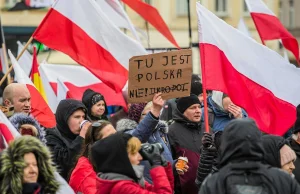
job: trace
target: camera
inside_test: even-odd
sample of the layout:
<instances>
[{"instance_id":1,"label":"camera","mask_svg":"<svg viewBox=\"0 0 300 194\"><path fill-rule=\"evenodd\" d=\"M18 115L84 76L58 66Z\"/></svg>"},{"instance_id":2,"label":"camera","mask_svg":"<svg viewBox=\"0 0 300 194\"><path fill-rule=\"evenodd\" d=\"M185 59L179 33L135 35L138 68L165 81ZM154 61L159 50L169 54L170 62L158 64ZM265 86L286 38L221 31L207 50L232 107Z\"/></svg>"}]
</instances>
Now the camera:
<instances>
[{"instance_id":1,"label":"camera","mask_svg":"<svg viewBox=\"0 0 300 194\"><path fill-rule=\"evenodd\" d=\"M141 147L140 151L139 151L143 158L146 159L151 158L152 155L156 147L157 147L160 152L160 155L164 150L164 149L161 143L149 144L150 143L145 143L141 145Z\"/></svg>"}]
</instances>

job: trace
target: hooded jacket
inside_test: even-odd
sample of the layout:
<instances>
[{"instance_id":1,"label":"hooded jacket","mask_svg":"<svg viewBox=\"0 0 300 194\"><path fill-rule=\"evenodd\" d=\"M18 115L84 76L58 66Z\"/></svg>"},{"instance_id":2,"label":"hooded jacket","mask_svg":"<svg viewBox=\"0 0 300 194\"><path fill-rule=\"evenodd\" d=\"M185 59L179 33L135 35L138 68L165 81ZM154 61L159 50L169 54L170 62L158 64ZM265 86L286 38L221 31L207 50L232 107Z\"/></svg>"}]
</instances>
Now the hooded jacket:
<instances>
[{"instance_id":1,"label":"hooded jacket","mask_svg":"<svg viewBox=\"0 0 300 194\"><path fill-rule=\"evenodd\" d=\"M97 190L96 189L96 181L97 176L93 168L93 167L88 158L87 158L83 156L79 158L77 163L73 171L72 172L69 183L70 187L71 186L75 193L80 192L86 194L95 194Z\"/></svg>"},{"instance_id":2,"label":"hooded jacket","mask_svg":"<svg viewBox=\"0 0 300 194\"><path fill-rule=\"evenodd\" d=\"M153 186L146 182L143 183L141 182L142 178L134 169L131 163L130 163L126 149L128 140L132 137L130 134L120 132L116 133L104 139L98 141L94 144L92 148L91 153L92 160L97 172L100 172L97 179L97 193L106 194L136 194L134 193L145 194L155 193L164 194L169 194L173 193L172 185L173 179L172 169L170 163L165 169L161 166L156 167L151 170L151 175L153 179Z\"/></svg>"},{"instance_id":3,"label":"hooded jacket","mask_svg":"<svg viewBox=\"0 0 300 194\"><path fill-rule=\"evenodd\" d=\"M41 127L37 120L31 116L27 115L23 113L17 113L10 117L9 119L13 126L19 131L19 129L22 125L27 124L33 125L36 128L38 132L38 136L37 137L39 140L45 144L47 142L45 137L46 133L43 127Z\"/></svg>"},{"instance_id":4,"label":"hooded jacket","mask_svg":"<svg viewBox=\"0 0 300 194\"><path fill-rule=\"evenodd\" d=\"M300 185L300 144L296 142L293 138L288 139L290 140L290 144L291 148L295 151L297 158L294 163L295 167L295 171L294 169L293 173L295 176L295 178Z\"/></svg>"},{"instance_id":5,"label":"hooded jacket","mask_svg":"<svg viewBox=\"0 0 300 194\"><path fill-rule=\"evenodd\" d=\"M166 122L161 120L159 120L159 121L154 130L153 130L149 127L143 132L147 134L146 130L149 131L149 130L152 132L148 135L148 140L147 142L151 144L157 143L161 143L162 147L163 146L164 150L162 154L165 159L172 164L173 164L173 157L172 157L170 145L167 133L168 133L168 126ZM119 131L127 131L128 133L132 133L131 131L138 127L138 125L135 121L128 119L123 119L119 121L118 120L116 130ZM141 164L145 167L144 172L144 176L147 181L147 182L152 183L150 172L151 167L149 162L147 161L142 161Z\"/></svg>"},{"instance_id":6,"label":"hooded jacket","mask_svg":"<svg viewBox=\"0 0 300 194\"><path fill-rule=\"evenodd\" d=\"M207 100L208 106L209 109L212 110L209 114L214 114L213 118L213 122L211 126L210 126L213 130L213 132L219 131L223 131L225 127L230 121L234 119L234 118L230 116L230 114L223 109L222 100L222 98L219 98L219 95L219 94L212 93L214 94L212 95L217 95L218 97L214 97L215 101L213 99L214 96L209 96ZM247 113L242 109L242 113L244 118L247 117ZM202 108L202 119L204 122L204 108ZM218 92L218 93L222 93L223 96L223 94L222 92ZM212 117L211 115L210 119Z\"/></svg>"},{"instance_id":7,"label":"hooded jacket","mask_svg":"<svg viewBox=\"0 0 300 194\"><path fill-rule=\"evenodd\" d=\"M0 189L2 194L18 194L25 193L24 190L27 189L32 189L31 185L26 184L26 189L22 182L23 175L23 171L26 166L23 158L25 154L30 153L34 153L37 159L38 165L39 174L38 179L38 183L34 185L36 186L40 185L41 193L56 193L59 187L59 183L55 179L54 173L55 169L52 165L50 152L37 138L30 136L22 136L13 141L8 148L7 148L2 152L0 160L1 165L0 168Z\"/></svg>"},{"instance_id":8,"label":"hooded jacket","mask_svg":"<svg viewBox=\"0 0 300 194\"><path fill-rule=\"evenodd\" d=\"M281 163L280 150L287 142L284 138L280 136L270 135L266 135L262 136L262 142L265 153L264 155L264 159L265 163L270 165L273 167L281 168Z\"/></svg>"},{"instance_id":9,"label":"hooded jacket","mask_svg":"<svg viewBox=\"0 0 300 194\"><path fill-rule=\"evenodd\" d=\"M50 149L52 153L54 162L58 167L58 169L62 177L67 180L68 174L71 168L75 165L74 162L77 156L80 152L84 139L80 136L72 133L68 125L68 120L71 115L77 110L81 109L86 112L85 106L79 101L72 99L65 99L60 102L57 108L56 113L56 120L57 124L56 128L51 129L47 129L46 132L47 145Z\"/></svg>"},{"instance_id":10,"label":"hooded jacket","mask_svg":"<svg viewBox=\"0 0 300 194\"><path fill-rule=\"evenodd\" d=\"M220 171L208 176L204 181L200 189L200 194L221 194L228 191L226 186L230 185L231 187L235 186L236 182L228 182L228 180L233 181L227 177L234 171L239 172L240 176L236 177L235 181L244 181L246 185L253 180L252 176L245 173L251 171L260 174L260 179L263 183L263 185L269 186L270 194L277 194L286 193L293 194L300 193L300 188L296 181L287 173L277 168L273 168L270 166L262 164L264 156L264 150L262 144L262 135L254 121L251 119L235 119L228 124L224 130L221 139L221 154ZM236 179L239 177L239 180Z\"/></svg>"},{"instance_id":11,"label":"hooded jacket","mask_svg":"<svg viewBox=\"0 0 300 194\"><path fill-rule=\"evenodd\" d=\"M82 97L82 103L86 106L87 110L87 114L89 118L93 121L104 120L108 120L107 115L108 115L108 111L106 102L103 95L90 89L86 89ZM105 110L104 114L100 117L93 116L91 112L92 106L93 106L92 101L93 96L95 95L97 94L101 95L101 100L103 100L105 105Z\"/></svg>"},{"instance_id":12,"label":"hooded jacket","mask_svg":"<svg viewBox=\"0 0 300 194\"><path fill-rule=\"evenodd\" d=\"M184 175L180 175L181 192L184 193L194 194L198 192L198 188L196 186L195 182L198 164L200 156L201 145L201 141L203 134L204 130L203 126L200 121L199 123L189 121L176 107L173 117L174 123L169 126L169 134L168 132L172 152L173 158L176 159L181 156L184 156L188 158L188 163L189 169Z\"/></svg>"}]
</instances>

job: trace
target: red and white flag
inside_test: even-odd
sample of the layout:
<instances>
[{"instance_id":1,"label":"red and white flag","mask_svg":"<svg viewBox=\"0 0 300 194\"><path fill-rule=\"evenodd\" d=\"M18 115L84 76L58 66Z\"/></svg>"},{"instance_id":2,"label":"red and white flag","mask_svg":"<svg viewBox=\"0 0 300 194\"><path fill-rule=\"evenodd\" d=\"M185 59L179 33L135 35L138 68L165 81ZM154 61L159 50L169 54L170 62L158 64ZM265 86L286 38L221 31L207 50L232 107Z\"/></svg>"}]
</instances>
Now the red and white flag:
<instances>
[{"instance_id":1,"label":"red and white flag","mask_svg":"<svg viewBox=\"0 0 300 194\"><path fill-rule=\"evenodd\" d=\"M129 17L126 13L119 0L96 0L96 1L99 5L101 9L107 16L112 22L114 24L120 28L124 28L129 29L132 33L136 40L140 42L140 39L136 30Z\"/></svg>"},{"instance_id":2,"label":"red and white flag","mask_svg":"<svg viewBox=\"0 0 300 194\"><path fill-rule=\"evenodd\" d=\"M8 53L15 71L15 76L18 83L20 83L25 84L29 91L31 95L31 113L34 118L37 119L40 124L47 128L51 128L56 126L56 122L55 117L53 113L43 98L30 79L21 68L16 59L13 55L9 49Z\"/></svg>"},{"instance_id":3,"label":"red and white flag","mask_svg":"<svg viewBox=\"0 0 300 194\"><path fill-rule=\"evenodd\" d=\"M124 34L118 27L114 25L102 11L98 4L93 0L74 0L70 1L62 0L57 0L49 11L42 22L36 30L33 35L35 39L53 49L63 52L71 57L79 64L84 66L107 85L117 91L121 91L128 79L128 69L129 59L134 56L148 54L141 44Z\"/></svg>"},{"instance_id":4,"label":"red and white flag","mask_svg":"<svg viewBox=\"0 0 300 194\"><path fill-rule=\"evenodd\" d=\"M105 98L107 105L110 106L114 105L117 106L123 106L126 110L126 103L123 97L122 92L116 92L112 89L102 82L89 71L84 67L77 65L63 65L40 63L39 69L44 86L47 96L48 102L52 110L56 110L57 103L57 99L72 98L79 100L82 100L82 96L85 90L89 88L93 90L102 94ZM62 83L58 84L58 80Z\"/></svg>"},{"instance_id":5,"label":"red and white flag","mask_svg":"<svg viewBox=\"0 0 300 194\"><path fill-rule=\"evenodd\" d=\"M20 136L20 134L18 132L7 118L1 110L0 113L0 131L4 138L6 144L7 144L11 141L14 140L15 137Z\"/></svg>"},{"instance_id":6,"label":"red and white flag","mask_svg":"<svg viewBox=\"0 0 300 194\"><path fill-rule=\"evenodd\" d=\"M176 41L167 25L164 21L163 19L156 8L140 0L121 0L126 4L141 16L148 22L153 26L166 38L177 48L180 48Z\"/></svg>"},{"instance_id":7,"label":"red and white flag","mask_svg":"<svg viewBox=\"0 0 300 194\"><path fill-rule=\"evenodd\" d=\"M20 65L21 63L21 67L24 71L25 73L29 78L32 68L33 60L33 56L29 53L27 49L26 49L19 59L18 62ZM18 49L18 56L21 53L24 48L24 45L19 41L17 41Z\"/></svg>"},{"instance_id":8,"label":"red and white flag","mask_svg":"<svg viewBox=\"0 0 300 194\"><path fill-rule=\"evenodd\" d=\"M298 62L299 58L299 46L296 38L284 27L280 21L276 16L265 4L262 0L245 0L249 11L257 29L262 41L268 40L281 39L282 41L283 46L288 50L292 52Z\"/></svg>"},{"instance_id":9,"label":"red and white flag","mask_svg":"<svg viewBox=\"0 0 300 194\"><path fill-rule=\"evenodd\" d=\"M198 25L203 82L204 86L208 89L221 91L229 95L233 102L246 110L249 116L255 119L260 129L267 133L282 135L293 125L296 119L296 107L300 102L300 70L290 64L282 57L274 51L258 43L253 39L246 36L213 14L199 3L197 3Z\"/></svg>"}]
</instances>

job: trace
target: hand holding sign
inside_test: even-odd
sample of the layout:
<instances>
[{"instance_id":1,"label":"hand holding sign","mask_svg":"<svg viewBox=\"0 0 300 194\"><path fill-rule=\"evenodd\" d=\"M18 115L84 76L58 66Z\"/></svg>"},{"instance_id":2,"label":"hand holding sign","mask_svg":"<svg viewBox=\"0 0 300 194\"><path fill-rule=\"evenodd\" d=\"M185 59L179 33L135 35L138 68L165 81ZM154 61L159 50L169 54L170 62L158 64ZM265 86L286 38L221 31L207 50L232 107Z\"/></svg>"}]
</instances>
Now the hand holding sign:
<instances>
[{"instance_id":1,"label":"hand holding sign","mask_svg":"<svg viewBox=\"0 0 300 194\"><path fill-rule=\"evenodd\" d=\"M153 102L153 106L152 107L151 112L155 117L159 117L160 113L161 110L165 102L162 98L162 93L157 93L159 94L155 94L152 101Z\"/></svg>"},{"instance_id":2,"label":"hand holding sign","mask_svg":"<svg viewBox=\"0 0 300 194\"><path fill-rule=\"evenodd\" d=\"M166 100L171 98L189 96L190 94L190 86L192 71L192 50L177 50L179 51L174 51L141 56L137 56L130 59L129 70L128 97L129 102L132 103L143 102L152 100L153 95L160 92L162 93L162 98Z\"/></svg>"}]
</instances>

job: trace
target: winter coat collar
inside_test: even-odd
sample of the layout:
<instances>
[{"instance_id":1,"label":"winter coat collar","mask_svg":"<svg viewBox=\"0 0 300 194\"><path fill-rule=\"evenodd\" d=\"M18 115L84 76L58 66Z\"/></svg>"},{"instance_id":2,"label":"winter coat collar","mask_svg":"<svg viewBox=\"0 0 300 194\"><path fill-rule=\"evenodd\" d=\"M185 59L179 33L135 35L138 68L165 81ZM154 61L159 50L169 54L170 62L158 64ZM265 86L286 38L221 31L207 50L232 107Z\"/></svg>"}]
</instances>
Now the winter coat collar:
<instances>
[{"instance_id":1,"label":"winter coat collar","mask_svg":"<svg viewBox=\"0 0 300 194\"><path fill-rule=\"evenodd\" d=\"M180 123L184 124L187 128L192 129L200 130L201 128L201 122L193 122L189 120L176 108L174 111L173 120Z\"/></svg>"},{"instance_id":2,"label":"winter coat collar","mask_svg":"<svg viewBox=\"0 0 300 194\"><path fill-rule=\"evenodd\" d=\"M23 170L26 165L23 158L24 154L29 153L34 153L36 157L38 162L39 174L39 183L43 189L45 193L54 193L59 189L59 184L56 180L54 176L55 169L52 165L51 156L50 152L47 147L42 144L37 138L30 136L23 136L16 139L11 143L9 147L4 150L1 155L0 161L1 165L0 170L0 178L1 176L0 184L0 188L1 194L22 193L23 188L22 183Z\"/></svg>"},{"instance_id":3,"label":"winter coat collar","mask_svg":"<svg viewBox=\"0 0 300 194\"><path fill-rule=\"evenodd\" d=\"M231 162L235 162L239 163L247 160L250 161L259 161L263 160L264 154L262 143L262 136L260 131L255 123L252 119L235 119L226 126L222 135L220 148L221 154L221 160L220 165L223 166Z\"/></svg>"}]
</instances>

